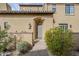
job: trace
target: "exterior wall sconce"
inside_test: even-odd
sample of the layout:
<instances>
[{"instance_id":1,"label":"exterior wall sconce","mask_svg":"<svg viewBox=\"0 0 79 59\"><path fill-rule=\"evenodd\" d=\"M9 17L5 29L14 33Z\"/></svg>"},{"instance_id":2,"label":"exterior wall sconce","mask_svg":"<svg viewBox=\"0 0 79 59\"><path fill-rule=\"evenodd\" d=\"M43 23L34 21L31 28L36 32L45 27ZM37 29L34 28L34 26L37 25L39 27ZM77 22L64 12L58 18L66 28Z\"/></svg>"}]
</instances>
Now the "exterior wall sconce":
<instances>
[{"instance_id":1,"label":"exterior wall sconce","mask_svg":"<svg viewBox=\"0 0 79 59\"><path fill-rule=\"evenodd\" d=\"M29 28L30 30L32 26L29 22Z\"/></svg>"},{"instance_id":2,"label":"exterior wall sconce","mask_svg":"<svg viewBox=\"0 0 79 59\"><path fill-rule=\"evenodd\" d=\"M72 25L70 25L70 28L72 28Z\"/></svg>"}]
</instances>

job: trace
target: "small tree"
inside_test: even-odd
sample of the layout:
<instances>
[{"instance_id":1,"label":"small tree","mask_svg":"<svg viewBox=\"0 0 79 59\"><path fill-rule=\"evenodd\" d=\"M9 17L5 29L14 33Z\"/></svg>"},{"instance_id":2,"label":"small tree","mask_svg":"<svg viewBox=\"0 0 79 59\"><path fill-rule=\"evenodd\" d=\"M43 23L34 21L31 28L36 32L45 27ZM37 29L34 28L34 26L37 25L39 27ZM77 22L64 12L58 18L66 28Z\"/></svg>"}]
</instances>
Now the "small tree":
<instances>
[{"instance_id":1,"label":"small tree","mask_svg":"<svg viewBox=\"0 0 79 59\"><path fill-rule=\"evenodd\" d=\"M60 28L55 28L48 30L45 35L45 39L48 49L51 54L58 55L68 55L71 51L73 45L72 38L72 32L70 30L66 30L64 31Z\"/></svg>"},{"instance_id":2,"label":"small tree","mask_svg":"<svg viewBox=\"0 0 79 59\"><path fill-rule=\"evenodd\" d=\"M0 29L0 52L4 52L7 48L7 46L12 40L10 36L9 37L7 30L10 28L7 28L8 26L6 28L8 29L1 29L1 26Z\"/></svg>"},{"instance_id":3,"label":"small tree","mask_svg":"<svg viewBox=\"0 0 79 59\"><path fill-rule=\"evenodd\" d=\"M3 52L6 47L7 43L6 44L8 35L7 32L4 30L0 30L0 52Z\"/></svg>"}]
</instances>

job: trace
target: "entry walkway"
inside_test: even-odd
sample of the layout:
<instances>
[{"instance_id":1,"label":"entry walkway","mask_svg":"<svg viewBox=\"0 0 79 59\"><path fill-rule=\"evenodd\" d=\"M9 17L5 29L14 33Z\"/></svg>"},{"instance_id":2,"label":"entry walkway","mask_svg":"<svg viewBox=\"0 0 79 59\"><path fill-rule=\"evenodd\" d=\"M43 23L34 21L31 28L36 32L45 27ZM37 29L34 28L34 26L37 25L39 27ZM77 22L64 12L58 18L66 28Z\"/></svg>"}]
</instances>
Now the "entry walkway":
<instances>
[{"instance_id":1,"label":"entry walkway","mask_svg":"<svg viewBox=\"0 0 79 59\"><path fill-rule=\"evenodd\" d=\"M45 42L43 41L45 40L39 40L39 42L37 42L33 48L29 53L25 54L27 56L48 56L48 53Z\"/></svg>"}]
</instances>

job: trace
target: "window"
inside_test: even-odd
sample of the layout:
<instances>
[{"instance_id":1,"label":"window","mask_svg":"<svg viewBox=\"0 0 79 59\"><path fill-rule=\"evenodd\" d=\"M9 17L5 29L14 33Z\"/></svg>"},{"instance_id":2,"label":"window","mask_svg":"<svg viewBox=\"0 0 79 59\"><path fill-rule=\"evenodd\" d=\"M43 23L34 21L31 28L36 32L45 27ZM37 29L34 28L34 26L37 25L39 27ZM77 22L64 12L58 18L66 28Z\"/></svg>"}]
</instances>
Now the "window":
<instances>
[{"instance_id":1,"label":"window","mask_svg":"<svg viewBox=\"0 0 79 59\"><path fill-rule=\"evenodd\" d=\"M74 4L65 4L65 14L68 15L74 15Z\"/></svg>"},{"instance_id":2,"label":"window","mask_svg":"<svg viewBox=\"0 0 79 59\"><path fill-rule=\"evenodd\" d=\"M52 10L55 14L56 10L56 4L52 4Z\"/></svg>"},{"instance_id":3,"label":"window","mask_svg":"<svg viewBox=\"0 0 79 59\"><path fill-rule=\"evenodd\" d=\"M63 31L64 29L64 31L68 29L68 24L59 24L59 26Z\"/></svg>"}]
</instances>

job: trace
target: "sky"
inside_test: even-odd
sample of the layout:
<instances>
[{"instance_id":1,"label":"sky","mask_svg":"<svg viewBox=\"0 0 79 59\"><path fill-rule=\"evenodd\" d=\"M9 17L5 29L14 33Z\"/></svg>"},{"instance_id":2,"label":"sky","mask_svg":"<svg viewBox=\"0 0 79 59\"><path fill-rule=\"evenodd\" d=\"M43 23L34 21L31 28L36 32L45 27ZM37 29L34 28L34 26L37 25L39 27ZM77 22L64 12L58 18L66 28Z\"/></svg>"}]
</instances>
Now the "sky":
<instances>
[{"instance_id":1,"label":"sky","mask_svg":"<svg viewBox=\"0 0 79 59\"><path fill-rule=\"evenodd\" d=\"M9 5L10 5L12 10L15 11L19 11L20 9L19 4L17 3L9 3Z\"/></svg>"},{"instance_id":2,"label":"sky","mask_svg":"<svg viewBox=\"0 0 79 59\"><path fill-rule=\"evenodd\" d=\"M11 6L11 8L13 11L19 11L20 10L20 6L19 5L20 3L8 3ZM44 3L35 3L35 5L43 5ZM33 5L33 3L30 4ZM26 3L29 4L29 3ZM22 4L22 3L21 3Z\"/></svg>"}]
</instances>

